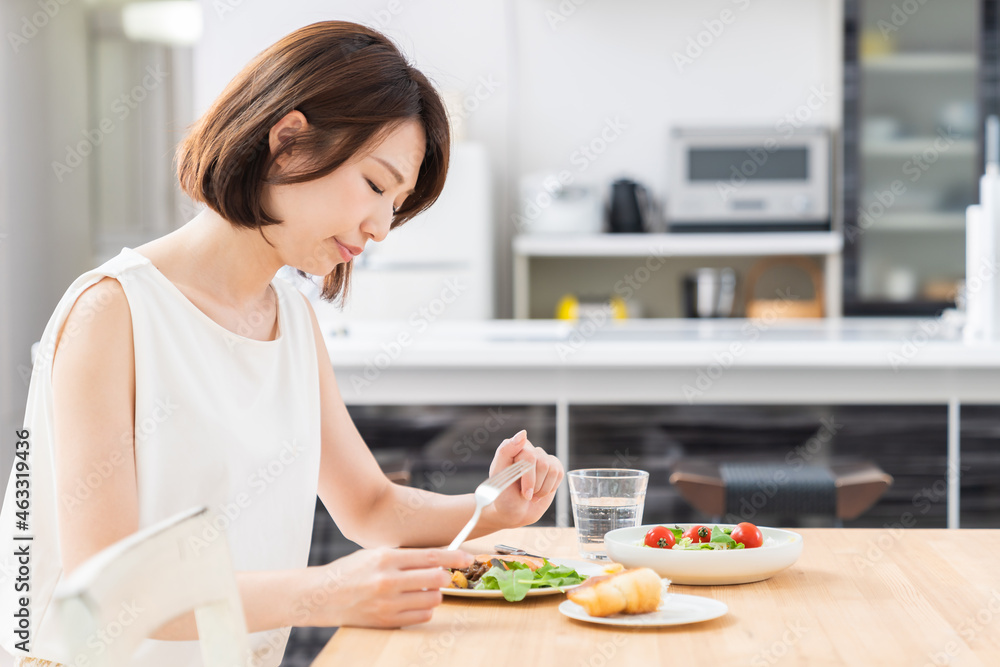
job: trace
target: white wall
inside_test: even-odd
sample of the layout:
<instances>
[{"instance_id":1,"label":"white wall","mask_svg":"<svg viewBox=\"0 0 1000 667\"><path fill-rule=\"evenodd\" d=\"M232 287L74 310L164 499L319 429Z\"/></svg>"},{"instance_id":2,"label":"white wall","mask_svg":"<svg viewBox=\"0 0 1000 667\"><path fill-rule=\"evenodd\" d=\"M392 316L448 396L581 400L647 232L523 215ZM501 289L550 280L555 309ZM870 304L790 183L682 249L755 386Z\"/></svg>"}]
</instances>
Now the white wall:
<instances>
[{"instance_id":1,"label":"white wall","mask_svg":"<svg viewBox=\"0 0 1000 667\"><path fill-rule=\"evenodd\" d=\"M521 154L520 167L525 171L563 165L589 180L604 183L625 172L641 178L661 189L665 179L667 131L671 126L697 124L759 124L771 127L808 100L812 86L823 86L832 93L839 88L839 22L832 22L832 2L784 0L718 0L707 2L589 2L553 28L540 10L553 3L522 0L519 4L518 69L521 91L517 128ZM619 118L627 127L616 141L583 173L570 161L571 154L598 134L608 118ZM827 124L839 119L839 94L813 113L812 121ZM689 48L701 48L689 62L675 60L676 55L686 59ZM704 47L690 47L690 39L704 42ZM724 10L729 24L718 18Z\"/></svg>"},{"instance_id":2,"label":"white wall","mask_svg":"<svg viewBox=\"0 0 1000 667\"><path fill-rule=\"evenodd\" d=\"M497 208L498 312L507 317L511 311L509 251L518 176L537 170L570 169L578 179L604 185L623 173L644 180L661 196L665 175L667 129L672 125L690 123L755 123L771 126L806 103L814 87L830 93L830 98L812 113L811 121L837 127L840 116L841 3L837 0L707 0L699 3L671 0L481 0L460 3L441 0L284 0L280 3L257 3L235 0L203 0L206 14L205 39L196 52L196 109L203 110L248 59L287 32L316 20L341 19L365 23L384 30L442 89L459 91L476 110L467 116L468 137L484 142L492 152ZM598 137L607 120L618 118L628 127L582 172L578 148ZM707 45L690 66L678 67L673 57L699 37Z\"/></svg>"}]
</instances>

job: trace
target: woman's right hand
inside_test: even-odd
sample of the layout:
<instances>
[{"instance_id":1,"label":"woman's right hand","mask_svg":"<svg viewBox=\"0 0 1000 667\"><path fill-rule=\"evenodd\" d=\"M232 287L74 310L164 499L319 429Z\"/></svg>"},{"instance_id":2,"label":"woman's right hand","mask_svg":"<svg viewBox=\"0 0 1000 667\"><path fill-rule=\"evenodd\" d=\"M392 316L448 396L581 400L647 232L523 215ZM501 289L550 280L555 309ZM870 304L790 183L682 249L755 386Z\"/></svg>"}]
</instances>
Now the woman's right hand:
<instances>
[{"instance_id":1,"label":"woman's right hand","mask_svg":"<svg viewBox=\"0 0 1000 667\"><path fill-rule=\"evenodd\" d=\"M450 551L443 549L400 549L378 548L369 550L361 550L323 566L308 568L313 576L304 598L295 610L296 624L317 627L353 626L357 627L394 628L430 621L435 607L442 602L442 594L439 589L450 585L451 577L447 568L467 568L474 562L473 556L463 551Z\"/></svg>"}]
</instances>

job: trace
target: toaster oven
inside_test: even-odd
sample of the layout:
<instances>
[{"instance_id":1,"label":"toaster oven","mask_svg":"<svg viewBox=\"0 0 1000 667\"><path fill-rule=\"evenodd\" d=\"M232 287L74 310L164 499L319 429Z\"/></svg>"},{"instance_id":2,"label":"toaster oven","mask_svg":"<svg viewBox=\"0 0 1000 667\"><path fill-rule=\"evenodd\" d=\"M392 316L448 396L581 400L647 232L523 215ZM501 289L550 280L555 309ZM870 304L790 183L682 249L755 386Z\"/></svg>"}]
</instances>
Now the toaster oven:
<instances>
[{"instance_id":1,"label":"toaster oven","mask_svg":"<svg viewBox=\"0 0 1000 667\"><path fill-rule=\"evenodd\" d=\"M790 127L788 132L776 132L773 128L751 129L688 128L673 130L671 137L666 215L670 232L743 231L818 231L831 229L831 164L829 132L822 128L799 128L792 132Z\"/></svg>"}]
</instances>

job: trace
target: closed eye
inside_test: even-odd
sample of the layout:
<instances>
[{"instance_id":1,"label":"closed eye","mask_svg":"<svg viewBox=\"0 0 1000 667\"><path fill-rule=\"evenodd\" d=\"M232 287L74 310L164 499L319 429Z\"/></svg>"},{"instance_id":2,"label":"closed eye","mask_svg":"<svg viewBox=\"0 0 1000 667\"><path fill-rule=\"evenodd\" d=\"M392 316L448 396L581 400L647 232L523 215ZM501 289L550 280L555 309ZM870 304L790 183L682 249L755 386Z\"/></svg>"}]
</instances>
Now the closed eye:
<instances>
[{"instance_id":1,"label":"closed eye","mask_svg":"<svg viewBox=\"0 0 1000 667\"><path fill-rule=\"evenodd\" d=\"M380 195L384 194L384 190L379 188L370 180L366 179L369 185L373 191ZM394 215L398 212L400 207L393 206L392 210Z\"/></svg>"}]
</instances>

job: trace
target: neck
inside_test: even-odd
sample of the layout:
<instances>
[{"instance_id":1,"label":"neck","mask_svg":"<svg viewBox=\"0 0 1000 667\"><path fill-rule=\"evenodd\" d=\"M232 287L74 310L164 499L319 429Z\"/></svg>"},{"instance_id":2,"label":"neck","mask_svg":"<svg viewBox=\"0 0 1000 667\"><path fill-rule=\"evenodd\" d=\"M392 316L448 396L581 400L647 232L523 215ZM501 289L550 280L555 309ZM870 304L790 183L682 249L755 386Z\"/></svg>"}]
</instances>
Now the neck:
<instances>
[{"instance_id":1,"label":"neck","mask_svg":"<svg viewBox=\"0 0 1000 667\"><path fill-rule=\"evenodd\" d=\"M269 284L283 264L276 250L267 243L259 231L235 226L207 207L176 232L184 249L189 267L193 275L197 275L202 285L213 285L213 290L219 298L237 306L259 301L267 291Z\"/></svg>"}]
</instances>

